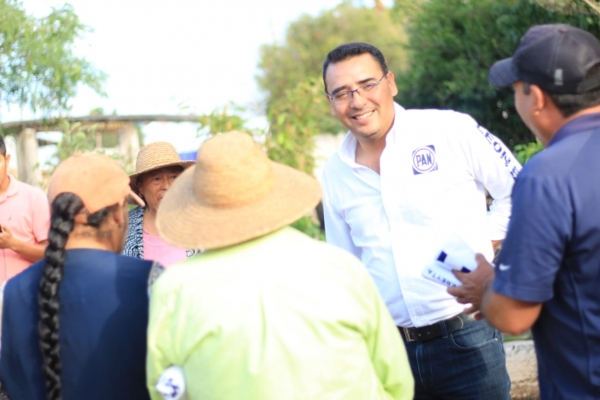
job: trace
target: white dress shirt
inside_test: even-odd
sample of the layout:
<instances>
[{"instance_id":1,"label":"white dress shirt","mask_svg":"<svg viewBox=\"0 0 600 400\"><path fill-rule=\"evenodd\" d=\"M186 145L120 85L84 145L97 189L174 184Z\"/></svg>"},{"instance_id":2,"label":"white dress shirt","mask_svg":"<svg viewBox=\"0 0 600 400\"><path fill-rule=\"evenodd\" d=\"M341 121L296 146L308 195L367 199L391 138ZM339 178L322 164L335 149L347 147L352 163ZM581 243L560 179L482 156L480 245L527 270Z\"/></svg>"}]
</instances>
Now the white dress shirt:
<instances>
[{"instance_id":1,"label":"white dress shirt","mask_svg":"<svg viewBox=\"0 0 600 400\"><path fill-rule=\"evenodd\" d=\"M500 240L504 238L510 216L512 186L521 166L501 141L479 125L468 115L452 111L438 110L405 110L396 103L394 124L386 137L386 146L380 158L380 174L355 162L356 140L350 131L338 151L329 159L323 171L324 209L327 241L349 251L361 259L371 274L396 324L403 327L419 327L428 325L460 313L465 308L446 292L446 287L422 277L421 272L450 234L457 234L476 252L482 253L490 261L493 257L492 240ZM494 200L488 212L486 204L486 188Z\"/></svg>"}]
</instances>

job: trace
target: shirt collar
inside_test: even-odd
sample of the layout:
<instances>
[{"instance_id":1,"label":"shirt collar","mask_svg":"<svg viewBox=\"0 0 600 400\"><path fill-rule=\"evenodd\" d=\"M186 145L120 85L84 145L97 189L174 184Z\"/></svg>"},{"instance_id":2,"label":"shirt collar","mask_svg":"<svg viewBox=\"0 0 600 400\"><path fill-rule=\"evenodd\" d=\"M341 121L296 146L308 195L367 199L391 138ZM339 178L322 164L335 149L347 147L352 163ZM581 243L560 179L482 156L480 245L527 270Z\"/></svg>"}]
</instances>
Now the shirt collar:
<instances>
[{"instance_id":1,"label":"shirt collar","mask_svg":"<svg viewBox=\"0 0 600 400\"><path fill-rule=\"evenodd\" d=\"M356 149L357 141L351 131L348 132L342 143L338 152L340 159L344 162L352 166L358 166L355 161ZM400 114L406 110L398 104L394 102L395 116L393 124L391 128L386 137L386 142L393 139L395 131L396 126L399 126L398 122Z\"/></svg>"},{"instance_id":2,"label":"shirt collar","mask_svg":"<svg viewBox=\"0 0 600 400\"><path fill-rule=\"evenodd\" d=\"M7 174L7 178L9 179L9 185L7 189L4 193L0 195L0 202L1 202L5 201L8 197L12 197L18 193L18 186L16 182L16 179L9 174Z\"/></svg>"},{"instance_id":3,"label":"shirt collar","mask_svg":"<svg viewBox=\"0 0 600 400\"><path fill-rule=\"evenodd\" d=\"M574 134L591 130L600 127L600 113L595 113L593 114L589 114L578 117L570 121L561 127L554 136L549 143L548 146L549 147Z\"/></svg>"}]
</instances>

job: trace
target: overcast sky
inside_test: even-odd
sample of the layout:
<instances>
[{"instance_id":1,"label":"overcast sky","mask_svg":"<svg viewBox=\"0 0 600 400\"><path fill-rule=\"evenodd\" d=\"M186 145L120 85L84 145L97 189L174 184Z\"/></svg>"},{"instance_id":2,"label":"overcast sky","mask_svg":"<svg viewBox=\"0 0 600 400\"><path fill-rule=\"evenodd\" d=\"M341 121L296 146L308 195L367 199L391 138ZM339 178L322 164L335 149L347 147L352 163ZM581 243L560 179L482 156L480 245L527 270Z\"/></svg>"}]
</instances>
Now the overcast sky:
<instances>
[{"instance_id":1,"label":"overcast sky","mask_svg":"<svg viewBox=\"0 0 600 400\"><path fill-rule=\"evenodd\" d=\"M77 53L85 57L110 76L105 87L109 97L103 99L83 89L73 103L73 115L87 114L92 108L103 107L107 113L115 110L120 114L155 113L179 113L183 105L188 106L185 112L207 113L229 101L243 104L259 100L259 94L254 80L260 45L282 39L287 25L303 13L314 15L323 10L335 7L341 0L241 0L219 1L185 0L153 1L129 0L70 0L83 23L94 29L78 46ZM47 14L53 6L60 6L65 1L49 0L24 0L24 4L27 11L39 16Z\"/></svg>"},{"instance_id":2,"label":"overcast sky","mask_svg":"<svg viewBox=\"0 0 600 400\"><path fill-rule=\"evenodd\" d=\"M137 0L70 0L82 22L94 29L77 46L77 54L85 57L109 75L105 88L108 96L103 99L87 89L81 89L74 100L71 115L87 115L92 108L101 107L107 114L115 111L120 115L165 113L170 114L206 113L231 101L244 106L259 101L261 96L254 81L260 44L278 42L284 38L286 26L304 13L315 15L340 3L340 0L230 0L214 1L192 0L147 1ZM23 0L25 10L37 16L47 15L52 8L66 3L58 0ZM2 111L2 121L25 119L39 116L12 106L10 112ZM392 0L383 2L391 6ZM177 144L179 150L186 146Z\"/></svg>"}]
</instances>

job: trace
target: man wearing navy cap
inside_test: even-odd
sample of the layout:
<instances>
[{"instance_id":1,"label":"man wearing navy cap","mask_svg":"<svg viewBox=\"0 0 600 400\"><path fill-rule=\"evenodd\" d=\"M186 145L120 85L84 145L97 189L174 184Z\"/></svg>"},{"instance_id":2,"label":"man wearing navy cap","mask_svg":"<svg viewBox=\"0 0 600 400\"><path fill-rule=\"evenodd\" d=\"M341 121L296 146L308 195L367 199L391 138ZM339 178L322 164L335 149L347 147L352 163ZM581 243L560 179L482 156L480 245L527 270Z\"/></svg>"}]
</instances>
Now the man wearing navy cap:
<instances>
[{"instance_id":1,"label":"man wearing navy cap","mask_svg":"<svg viewBox=\"0 0 600 400\"><path fill-rule=\"evenodd\" d=\"M473 303L475 310L483 293L481 311L490 323L503 331L516 334L532 328L538 360L541 399L600 399L600 255L600 43L589 33L568 25L541 25L532 27L524 36L512 57L495 63L490 72L490 83L495 87L513 86L515 93L515 106L523 121L546 148L527 163L519 175L514 186L512 216L505 241L494 271L482 256L478 256L479 269L470 274L457 274L464 283L463 287L447 289L463 303Z\"/></svg>"}]
</instances>

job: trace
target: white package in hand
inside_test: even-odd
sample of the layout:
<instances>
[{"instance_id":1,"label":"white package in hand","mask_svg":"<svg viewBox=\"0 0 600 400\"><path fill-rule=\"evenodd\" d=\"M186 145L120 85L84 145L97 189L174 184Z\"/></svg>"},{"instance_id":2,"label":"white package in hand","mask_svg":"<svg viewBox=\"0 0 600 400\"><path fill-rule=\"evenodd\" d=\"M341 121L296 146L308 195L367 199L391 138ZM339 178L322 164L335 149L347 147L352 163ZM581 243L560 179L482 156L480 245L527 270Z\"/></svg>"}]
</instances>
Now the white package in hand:
<instances>
[{"instance_id":1,"label":"white package in hand","mask_svg":"<svg viewBox=\"0 0 600 400\"><path fill-rule=\"evenodd\" d=\"M469 273L477 268L477 264L475 258L475 252L457 235L453 235L448 237L439 250L435 253L435 257L431 261L422 271L422 275L426 278L447 286L459 286L463 284L453 275L452 270Z\"/></svg>"}]
</instances>

